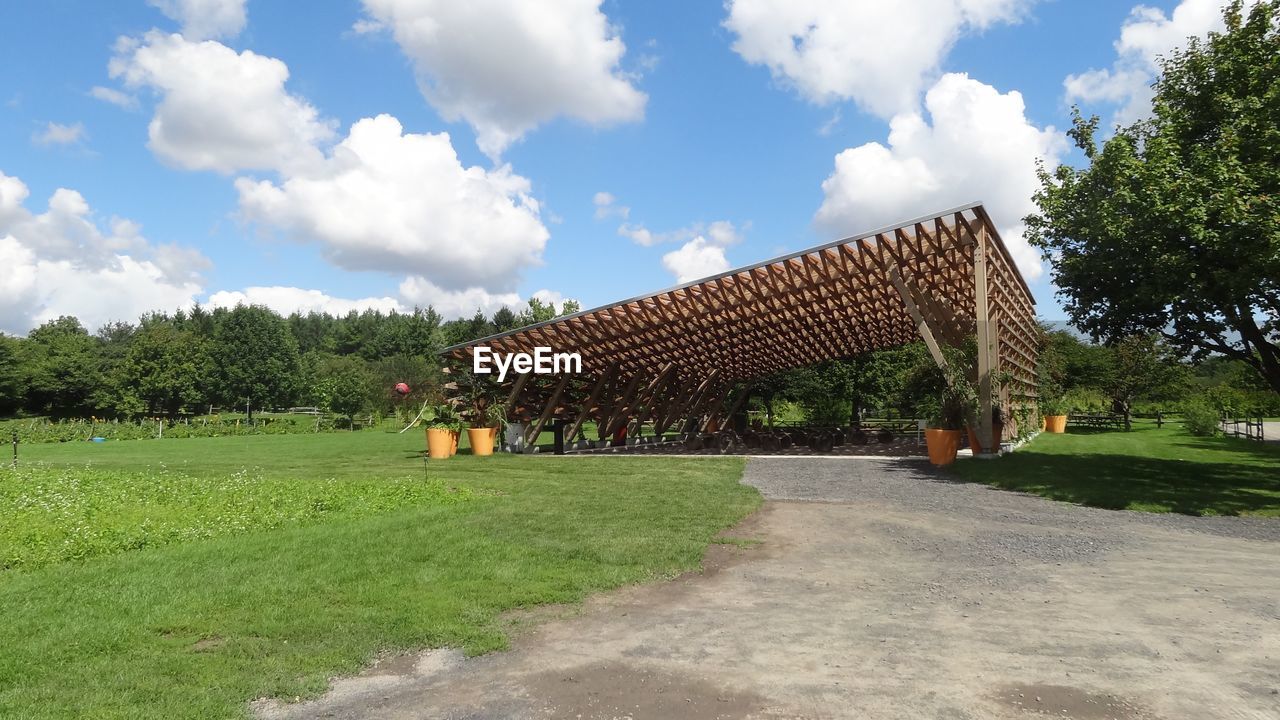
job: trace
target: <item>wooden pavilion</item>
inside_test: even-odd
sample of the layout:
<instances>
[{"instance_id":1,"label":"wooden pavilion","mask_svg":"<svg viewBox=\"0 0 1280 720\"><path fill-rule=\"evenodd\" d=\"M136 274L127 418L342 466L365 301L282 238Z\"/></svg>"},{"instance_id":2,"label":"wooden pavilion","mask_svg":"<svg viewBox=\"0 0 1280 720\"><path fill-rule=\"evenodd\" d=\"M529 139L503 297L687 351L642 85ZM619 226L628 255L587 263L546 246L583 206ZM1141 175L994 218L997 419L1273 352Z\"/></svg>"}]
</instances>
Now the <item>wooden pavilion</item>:
<instances>
[{"instance_id":1,"label":"wooden pavilion","mask_svg":"<svg viewBox=\"0 0 1280 720\"><path fill-rule=\"evenodd\" d=\"M747 399L752 382L776 372L923 340L940 366L946 364L940 344L958 344L976 335L980 437L991 437L992 407L999 405L1008 417L1013 405L1035 403L1038 338L1034 299L982 204L972 203L663 290L447 348L442 352L453 373L470 372L473 348L486 345L495 353L533 353L537 346L581 354L581 374L510 374L501 387L508 417L525 422L524 443L531 448L553 418L567 423L566 440L576 438L586 420L596 421L604 439L626 428L635 435L647 421L660 434L695 424L700 428L717 427Z\"/></svg>"}]
</instances>

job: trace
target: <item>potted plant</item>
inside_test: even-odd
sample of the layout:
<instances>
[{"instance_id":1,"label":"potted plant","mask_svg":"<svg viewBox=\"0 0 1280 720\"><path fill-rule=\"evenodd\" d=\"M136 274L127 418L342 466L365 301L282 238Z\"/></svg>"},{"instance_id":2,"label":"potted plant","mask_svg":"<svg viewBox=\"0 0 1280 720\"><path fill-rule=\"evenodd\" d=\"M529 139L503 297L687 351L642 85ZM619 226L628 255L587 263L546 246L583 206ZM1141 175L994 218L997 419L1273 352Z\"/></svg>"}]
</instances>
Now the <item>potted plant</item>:
<instances>
[{"instance_id":1,"label":"potted plant","mask_svg":"<svg viewBox=\"0 0 1280 720\"><path fill-rule=\"evenodd\" d=\"M473 455L482 456L489 456L493 454L494 444L497 432L491 399L483 395L478 395L472 398L472 405L468 413L469 419L468 436Z\"/></svg>"},{"instance_id":2,"label":"potted plant","mask_svg":"<svg viewBox=\"0 0 1280 720\"><path fill-rule=\"evenodd\" d=\"M1048 396L1041 399L1039 404L1046 431L1052 433L1064 433L1066 427L1068 408L1064 399L1060 396Z\"/></svg>"},{"instance_id":3,"label":"potted plant","mask_svg":"<svg viewBox=\"0 0 1280 720\"><path fill-rule=\"evenodd\" d=\"M964 420L963 406L956 394L950 390L946 390L940 396L922 401L919 409L926 419L925 437L930 461L934 466L944 466L954 462L958 451Z\"/></svg>"},{"instance_id":4,"label":"potted plant","mask_svg":"<svg viewBox=\"0 0 1280 720\"><path fill-rule=\"evenodd\" d=\"M990 439L992 450L998 450L1003 438L1004 422L1004 415L1002 409L997 405L992 407L992 435ZM979 438L975 428L970 425L966 425L966 429L970 446L976 454L983 451L986 446Z\"/></svg>"},{"instance_id":5,"label":"potted plant","mask_svg":"<svg viewBox=\"0 0 1280 720\"><path fill-rule=\"evenodd\" d=\"M457 431L459 425L457 416L450 404L444 403L427 407L424 411L422 417L426 432L426 437L428 449L428 457L432 459L445 459L456 453Z\"/></svg>"}]
</instances>

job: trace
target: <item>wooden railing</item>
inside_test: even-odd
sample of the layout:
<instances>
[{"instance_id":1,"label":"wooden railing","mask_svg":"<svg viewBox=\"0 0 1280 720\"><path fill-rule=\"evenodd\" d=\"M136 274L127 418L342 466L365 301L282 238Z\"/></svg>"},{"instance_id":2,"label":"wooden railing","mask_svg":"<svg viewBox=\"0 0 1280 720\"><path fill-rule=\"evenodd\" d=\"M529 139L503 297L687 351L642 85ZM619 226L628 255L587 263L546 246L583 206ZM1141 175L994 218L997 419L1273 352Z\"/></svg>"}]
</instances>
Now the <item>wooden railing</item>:
<instances>
[{"instance_id":1,"label":"wooden railing","mask_svg":"<svg viewBox=\"0 0 1280 720\"><path fill-rule=\"evenodd\" d=\"M1223 418L1220 423L1221 431L1227 436L1259 441L1265 441L1263 421L1262 417L1248 418Z\"/></svg>"}]
</instances>

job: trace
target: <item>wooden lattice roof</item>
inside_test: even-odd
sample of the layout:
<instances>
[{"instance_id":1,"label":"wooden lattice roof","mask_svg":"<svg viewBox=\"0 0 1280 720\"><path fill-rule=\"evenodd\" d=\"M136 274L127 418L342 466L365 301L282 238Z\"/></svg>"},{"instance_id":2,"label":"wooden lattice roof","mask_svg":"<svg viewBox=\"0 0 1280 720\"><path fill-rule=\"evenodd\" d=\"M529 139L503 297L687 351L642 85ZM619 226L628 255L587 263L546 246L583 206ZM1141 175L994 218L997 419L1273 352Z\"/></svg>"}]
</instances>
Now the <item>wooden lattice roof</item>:
<instances>
[{"instance_id":1,"label":"wooden lattice roof","mask_svg":"<svg viewBox=\"0 0 1280 720\"><path fill-rule=\"evenodd\" d=\"M468 362L474 347L485 344L500 353L531 352L537 346L581 354L585 374L598 375L608 369L619 377L652 376L671 363L678 377L705 377L714 370L721 382L739 383L786 369L906 344L920 338L920 323L931 319L943 341L973 334L978 316L974 250L984 243L987 310L998 348L999 368L1029 386L1035 381L1036 336L1034 299L982 204L975 203L886 227L667 289L447 348L443 355Z\"/></svg>"}]
</instances>

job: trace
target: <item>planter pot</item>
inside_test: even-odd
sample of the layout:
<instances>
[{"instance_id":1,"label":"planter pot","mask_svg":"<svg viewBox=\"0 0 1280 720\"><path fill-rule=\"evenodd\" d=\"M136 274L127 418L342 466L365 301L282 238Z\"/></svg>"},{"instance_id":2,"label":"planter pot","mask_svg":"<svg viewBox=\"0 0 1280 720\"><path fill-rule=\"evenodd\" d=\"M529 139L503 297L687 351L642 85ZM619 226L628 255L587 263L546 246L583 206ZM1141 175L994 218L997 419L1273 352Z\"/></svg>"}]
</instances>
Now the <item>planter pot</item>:
<instances>
[{"instance_id":1,"label":"planter pot","mask_svg":"<svg viewBox=\"0 0 1280 720\"><path fill-rule=\"evenodd\" d=\"M451 451L453 440L452 433L449 429L435 428L427 428L426 434L428 457L432 459L447 459L452 454Z\"/></svg>"},{"instance_id":2,"label":"planter pot","mask_svg":"<svg viewBox=\"0 0 1280 720\"><path fill-rule=\"evenodd\" d=\"M457 451L460 435L460 431L456 430L450 430L449 432L451 437L450 452L449 451L450 456L455 455Z\"/></svg>"},{"instance_id":3,"label":"planter pot","mask_svg":"<svg viewBox=\"0 0 1280 720\"><path fill-rule=\"evenodd\" d=\"M1002 444L1004 423L994 423L992 429L991 445L986 445L980 441L974 428L966 425L966 429L969 445L975 454L983 452L985 448L989 447L998 450Z\"/></svg>"},{"instance_id":4,"label":"planter pot","mask_svg":"<svg viewBox=\"0 0 1280 720\"><path fill-rule=\"evenodd\" d=\"M960 441L961 431L957 430L933 429L925 429L925 435L930 461L934 466L943 466L951 464L955 461Z\"/></svg>"},{"instance_id":5,"label":"planter pot","mask_svg":"<svg viewBox=\"0 0 1280 720\"><path fill-rule=\"evenodd\" d=\"M1067 415L1051 415L1044 418L1047 431L1051 433L1064 433L1066 427L1067 419Z\"/></svg>"},{"instance_id":6,"label":"planter pot","mask_svg":"<svg viewBox=\"0 0 1280 720\"><path fill-rule=\"evenodd\" d=\"M484 428L469 428L467 431L469 441L473 455L480 456L488 456L493 455L494 429L486 427Z\"/></svg>"}]
</instances>

